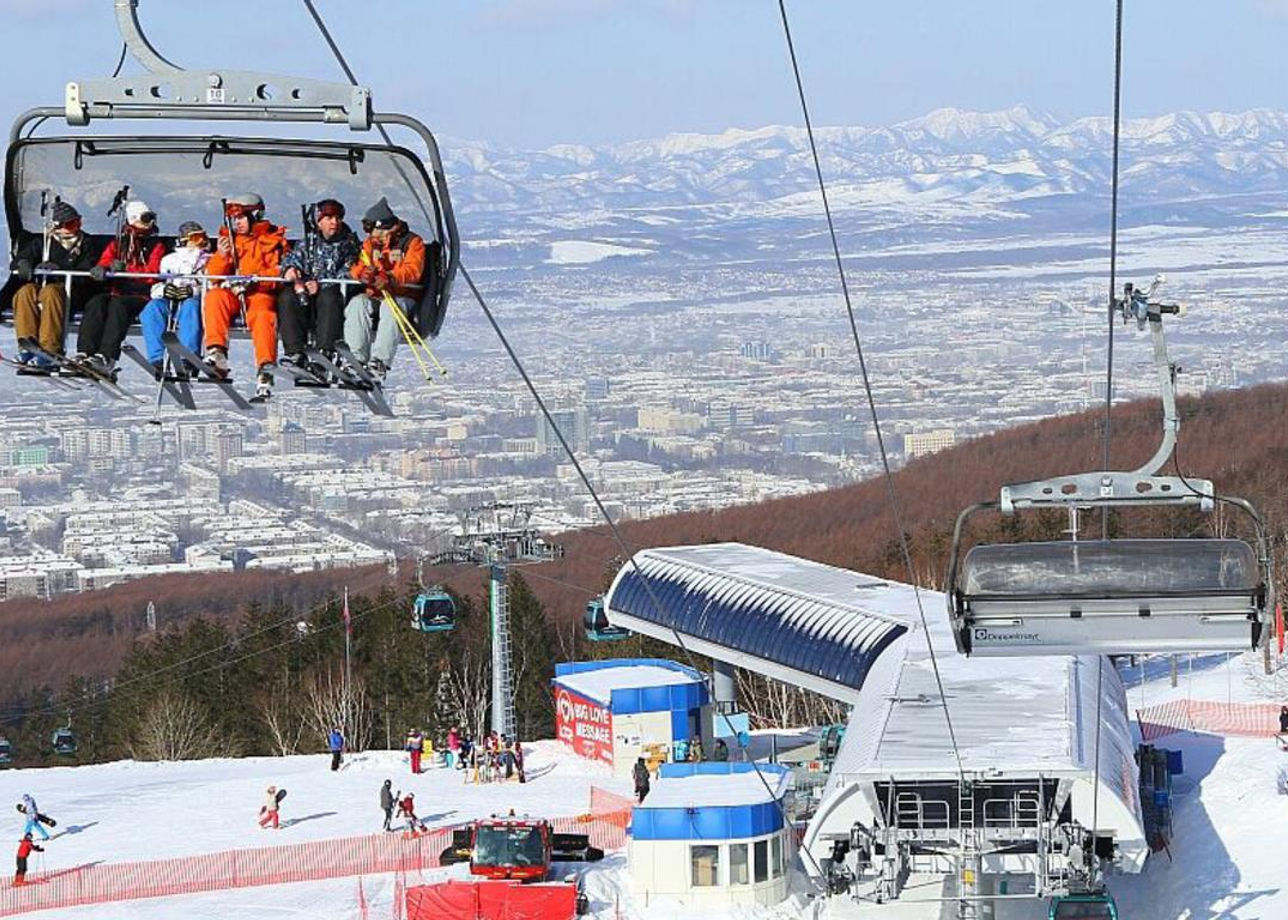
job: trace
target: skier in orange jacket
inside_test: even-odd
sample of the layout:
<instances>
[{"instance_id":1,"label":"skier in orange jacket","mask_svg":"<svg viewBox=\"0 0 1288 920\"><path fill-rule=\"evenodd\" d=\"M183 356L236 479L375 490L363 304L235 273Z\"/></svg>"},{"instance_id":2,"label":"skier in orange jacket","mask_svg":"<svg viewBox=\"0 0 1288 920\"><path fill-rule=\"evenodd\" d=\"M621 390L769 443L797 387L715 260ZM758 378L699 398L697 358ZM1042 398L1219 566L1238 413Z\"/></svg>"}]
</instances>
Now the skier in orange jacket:
<instances>
[{"instance_id":1,"label":"skier in orange jacket","mask_svg":"<svg viewBox=\"0 0 1288 920\"><path fill-rule=\"evenodd\" d=\"M228 330L233 319L245 306L245 319L252 338L258 372L255 398L263 400L271 395L272 379L270 369L277 361L276 283L268 282L247 282L211 288L205 295L203 309L205 360L216 374L226 377L229 372L228 355ZM264 203L259 194L245 193L225 200L225 226L220 232L216 251L207 264L206 271L210 275L277 276L282 257L289 251L284 229L263 219Z\"/></svg>"}]
</instances>

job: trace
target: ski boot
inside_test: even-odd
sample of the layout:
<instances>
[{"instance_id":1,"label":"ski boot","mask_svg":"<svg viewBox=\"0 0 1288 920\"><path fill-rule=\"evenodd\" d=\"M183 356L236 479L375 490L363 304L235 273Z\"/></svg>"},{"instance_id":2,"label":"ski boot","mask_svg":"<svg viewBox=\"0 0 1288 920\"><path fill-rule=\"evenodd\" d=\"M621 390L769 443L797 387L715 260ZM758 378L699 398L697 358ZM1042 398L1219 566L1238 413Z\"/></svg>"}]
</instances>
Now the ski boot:
<instances>
[{"instance_id":1,"label":"ski boot","mask_svg":"<svg viewBox=\"0 0 1288 920\"><path fill-rule=\"evenodd\" d=\"M270 362L266 362L260 366L257 377L255 394L251 402L265 402L272 396L273 388L273 376L270 369L274 365Z\"/></svg>"},{"instance_id":2,"label":"ski boot","mask_svg":"<svg viewBox=\"0 0 1288 920\"><path fill-rule=\"evenodd\" d=\"M227 378L231 372L226 348L212 345L207 348L203 359L211 375L220 378Z\"/></svg>"}]
</instances>

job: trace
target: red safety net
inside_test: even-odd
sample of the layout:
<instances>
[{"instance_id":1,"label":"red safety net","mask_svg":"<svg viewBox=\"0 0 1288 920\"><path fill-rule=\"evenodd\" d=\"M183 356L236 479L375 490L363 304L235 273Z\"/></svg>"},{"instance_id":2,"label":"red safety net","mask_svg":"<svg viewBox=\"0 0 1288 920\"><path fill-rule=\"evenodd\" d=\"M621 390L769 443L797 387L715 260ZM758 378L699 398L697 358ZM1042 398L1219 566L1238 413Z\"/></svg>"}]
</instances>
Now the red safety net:
<instances>
[{"instance_id":1,"label":"red safety net","mask_svg":"<svg viewBox=\"0 0 1288 920\"><path fill-rule=\"evenodd\" d=\"M522 883L511 881L449 882L409 888L406 893L406 920L571 920L576 914L576 887L570 883Z\"/></svg>"},{"instance_id":2,"label":"red safety net","mask_svg":"<svg viewBox=\"0 0 1288 920\"><path fill-rule=\"evenodd\" d=\"M30 873L26 887L0 887L0 916L10 916L31 911L99 903L374 874L418 872L439 867L439 855L450 843L455 826L436 828L414 839L386 833L230 851L153 861L109 864L92 864L45 872ZM560 832L587 833L592 844L607 851L624 847L632 800L592 787L590 813L552 822Z\"/></svg>"},{"instance_id":3,"label":"red safety net","mask_svg":"<svg viewBox=\"0 0 1288 920\"><path fill-rule=\"evenodd\" d=\"M1239 703L1196 700L1176 700L1137 710L1137 717L1143 741L1150 742L1179 731L1187 731L1227 736L1269 737L1277 732L1280 703Z\"/></svg>"}]
</instances>

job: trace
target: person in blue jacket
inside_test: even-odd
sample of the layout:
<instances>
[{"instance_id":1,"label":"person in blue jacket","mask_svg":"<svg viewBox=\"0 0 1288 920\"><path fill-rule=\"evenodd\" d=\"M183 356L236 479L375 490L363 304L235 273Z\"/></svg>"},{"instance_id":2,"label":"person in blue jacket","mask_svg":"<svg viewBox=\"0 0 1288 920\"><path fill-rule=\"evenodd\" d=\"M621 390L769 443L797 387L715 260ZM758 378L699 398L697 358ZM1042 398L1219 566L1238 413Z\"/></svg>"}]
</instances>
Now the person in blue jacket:
<instances>
[{"instance_id":1,"label":"person in blue jacket","mask_svg":"<svg viewBox=\"0 0 1288 920\"><path fill-rule=\"evenodd\" d=\"M336 726L331 731L328 736L328 748L332 755L331 766L331 771L336 771L340 768L345 741L343 734L340 727Z\"/></svg>"}]
</instances>

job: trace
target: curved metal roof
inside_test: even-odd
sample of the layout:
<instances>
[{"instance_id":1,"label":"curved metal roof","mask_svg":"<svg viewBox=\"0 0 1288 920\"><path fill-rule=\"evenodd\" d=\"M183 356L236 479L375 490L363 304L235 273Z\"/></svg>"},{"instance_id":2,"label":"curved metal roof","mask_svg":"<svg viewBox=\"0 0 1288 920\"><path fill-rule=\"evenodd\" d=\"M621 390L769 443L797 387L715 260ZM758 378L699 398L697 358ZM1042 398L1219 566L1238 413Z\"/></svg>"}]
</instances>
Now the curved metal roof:
<instances>
[{"instance_id":1,"label":"curved metal roof","mask_svg":"<svg viewBox=\"0 0 1288 920\"><path fill-rule=\"evenodd\" d=\"M885 591L905 587L753 546L729 543L647 549L634 555L639 569L629 563L619 572L604 602L611 623L676 644L673 629L691 650L804 686L852 703L877 657L910 627L906 619L882 608L879 598Z\"/></svg>"}]
</instances>

